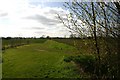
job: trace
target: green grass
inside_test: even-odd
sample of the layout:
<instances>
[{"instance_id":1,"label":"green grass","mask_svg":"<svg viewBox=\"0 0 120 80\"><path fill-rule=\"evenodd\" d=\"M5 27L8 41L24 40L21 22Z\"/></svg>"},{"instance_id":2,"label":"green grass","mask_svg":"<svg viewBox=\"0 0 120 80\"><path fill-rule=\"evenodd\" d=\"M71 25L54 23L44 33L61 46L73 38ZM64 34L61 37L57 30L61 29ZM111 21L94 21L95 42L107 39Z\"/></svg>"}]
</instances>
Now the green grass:
<instances>
[{"instance_id":1,"label":"green grass","mask_svg":"<svg viewBox=\"0 0 120 80\"><path fill-rule=\"evenodd\" d=\"M78 53L83 54L89 54L93 53L92 47L95 46L93 44L93 40L91 39L71 39L67 38L69 39L65 38L67 39L63 38L65 39L52 39L58 42L70 45L76 47L78 51Z\"/></svg>"},{"instance_id":2,"label":"green grass","mask_svg":"<svg viewBox=\"0 0 120 80\"><path fill-rule=\"evenodd\" d=\"M68 63L64 61L64 57L72 55L76 52L76 48L75 48L72 46L66 45L68 44L59 43L55 41L49 40L45 41L47 42L41 43L37 43L21 46L20 46L16 48L12 48L5 50L5 53L3 53L3 78L80 78L80 76L75 63L72 62Z\"/></svg>"}]
</instances>

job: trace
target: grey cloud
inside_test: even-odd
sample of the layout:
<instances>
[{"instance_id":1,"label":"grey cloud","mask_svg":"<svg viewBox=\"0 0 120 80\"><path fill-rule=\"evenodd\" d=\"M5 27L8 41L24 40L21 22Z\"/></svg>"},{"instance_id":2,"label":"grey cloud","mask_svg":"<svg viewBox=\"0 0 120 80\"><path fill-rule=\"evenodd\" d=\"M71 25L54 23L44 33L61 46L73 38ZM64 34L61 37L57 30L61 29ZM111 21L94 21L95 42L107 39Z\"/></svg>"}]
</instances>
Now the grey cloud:
<instances>
[{"instance_id":1,"label":"grey cloud","mask_svg":"<svg viewBox=\"0 0 120 80\"><path fill-rule=\"evenodd\" d=\"M66 32L68 30L64 29L60 29L62 30L59 30L59 32Z\"/></svg>"},{"instance_id":2,"label":"grey cloud","mask_svg":"<svg viewBox=\"0 0 120 80\"><path fill-rule=\"evenodd\" d=\"M58 13L60 16L66 16L66 14L62 11L57 11L52 9L50 10L48 11L50 12L45 12L45 14L47 14L52 13L50 14L55 14L54 18L59 19L58 17ZM62 18L65 19L67 18Z\"/></svg>"},{"instance_id":3,"label":"grey cloud","mask_svg":"<svg viewBox=\"0 0 120 80\"><path fill-rule=\"evenodd\" d=\"M52 9L48 11L50 12L48 13L58 14L62 14L63 16L64 12L65 11L59 10L60 11Z\"/></svg>"},{"instance_id":4,"label":"grey cloud","mask_svg":"<svg viewBox=\"0 0 120 80\"><path fill-rule=\"evenodd\" d=\"M42 27L34 27L30 26L32 27L25 27L21 29L23 29L34 30L32 29L37 30L44 30L46 28Z\"/></svg>"},{"instance_id":5,"label":"grey cloud","mask_svg":"<svg viewBox=\"0 0 120 80\"><path fill-rule=\"evenodd\" d=\"M30 29L34 29L41 30L46 29L42 27L33 27Z\"/></svg>"},{"instance_id":6,"label":"grey cloud","mask_svg":"<svg viewBox=\"0 0 120 80\"><path fill-rule=\"evenodd\" d=\"M53 14L57 14L59 12L57 11L52 9L47 12L43 12L46 14L51 14L49 13Z\"/></svg>"},{"instance_id":7,"label":"grey cloud","mask_svg":"<svg viewBox=\"0 0 120 80\"><path fill-rule=\"evenodd\" d=\"M36 33L34 34L41 35L48 35L53 32L43 31L38 31L33 33Z\"/></svg>"},{"instance_id":8,"label":"grey cloud","mask_svg":"<svg viewBox=\"0 0 120 80\"><path fill-rule=\"evenodd\" d=\"M37 31L39 32L35 32L35 33L40 34L45 34L47 32Z\"/></svg>"},{"instance_id":9,"label":"grey cloud","mask_svg":"<svg viewBox=\"0 0 120 80\"><path fill-rule=\"evenodd\" d=\"M33 15L35 16L30 16L26 18L29 19L35 20L43 24L44 25L50 25L48 26L53 25L57 25L55 24L59 23L57 19L56 18L54 19L55 18L51 19L41 15Z\"/></svg>"},{"instance_id":10,"label":"grey cloud","mask_svg":"<svg viewBox=\"0 0 120 80\"><path fill-rule=\"evenodd\" d=\"M7 13L1 13L0 16L1 17L7 16L9 14Z\"/></svg>"}]
</instances>

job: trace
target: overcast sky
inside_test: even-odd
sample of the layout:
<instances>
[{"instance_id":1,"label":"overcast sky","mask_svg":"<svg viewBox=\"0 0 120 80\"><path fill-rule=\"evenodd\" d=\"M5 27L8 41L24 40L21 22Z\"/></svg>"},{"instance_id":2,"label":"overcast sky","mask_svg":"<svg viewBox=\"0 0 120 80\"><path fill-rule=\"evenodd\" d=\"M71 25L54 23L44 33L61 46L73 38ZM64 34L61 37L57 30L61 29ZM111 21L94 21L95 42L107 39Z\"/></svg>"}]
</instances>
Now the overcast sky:
<instances>
[{"instance_id":1,"label":"overcast sky","mask_svg":"<svg viewBox=\"0 0 120 80\"><path fill-rule=\"evenodd\" d=\"M63 2L46 2L42 0L0 0L0 37L8 37L6 36L15 37L36 37L41 37L43 35L54 37L60 37L69 36L70 33L69 32L63 25L64 24L61 24L57 18L57 14L55 13L61 14L63 16L67 13L69 12L63 8Z\"/></svg>"}]
</instances>

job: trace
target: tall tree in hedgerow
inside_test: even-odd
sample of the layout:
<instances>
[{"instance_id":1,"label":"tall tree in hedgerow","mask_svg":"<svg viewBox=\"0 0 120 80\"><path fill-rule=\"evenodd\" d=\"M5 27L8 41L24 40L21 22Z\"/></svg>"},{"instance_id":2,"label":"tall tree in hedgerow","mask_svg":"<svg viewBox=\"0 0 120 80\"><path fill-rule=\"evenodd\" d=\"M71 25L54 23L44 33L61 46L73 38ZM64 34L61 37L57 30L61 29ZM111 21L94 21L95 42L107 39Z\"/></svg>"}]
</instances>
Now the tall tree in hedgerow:
<instances>
[{"instance_id":1,"label":"tall tree in hedgerow","mask_svg":"<svg viewBox=\"0 0 120 80\"><path fill-rule=\"evenodd\" d=\"M76 0L74 0L70 2L65 2L64 6L69 12L70 13L66 14L66 18L59 14L58 13L58 17L60 20L64 25L66 27L72 32L77 34L81 37L79 38L86 38L91 37L90 40L89 45L90 43L93 50L92 50L96 58L94 73L91 74L94 75L95 78L100 79L104 79L111 78L109 79L118 78L119 76L119 62L120 64L119 55L119 49L120 33L119 35L120 29L120 3L118 2L79 2ZM93 45L94 43L94 47ZM94 76L90 76L92 77Z\"/></svg>"}]
</instances>

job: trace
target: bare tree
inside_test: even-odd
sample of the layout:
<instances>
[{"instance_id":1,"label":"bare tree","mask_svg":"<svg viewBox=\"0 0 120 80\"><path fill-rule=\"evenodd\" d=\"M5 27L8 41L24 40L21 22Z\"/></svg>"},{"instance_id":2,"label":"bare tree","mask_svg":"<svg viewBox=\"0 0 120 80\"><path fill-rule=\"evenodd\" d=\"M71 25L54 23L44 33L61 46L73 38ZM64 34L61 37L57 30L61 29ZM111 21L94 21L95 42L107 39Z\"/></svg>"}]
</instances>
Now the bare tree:
<instances>
[{"instance_id":1,"label":"bare tree","mask_svg":"<svg viewBox=\"0 0 120 80\"><path fill-rule=\"evenodd\" d=\"M79 2L75 0L71 1L73 2L66 2L64 6L68 9L70 13L65 15L68 17L65 19L63 19L58 13L58 17L60 20L64 25L65 26L72 31L80 35L80 37L85 37L89 36L92 37L92 44L95 44L94 47L95 52L96 56L96 61L97 63L96 68L97 68L95 72L99 72L98 73L97 77L104 77L104 76L101 71L102 65L103 63L100 62L104 61L104 66L106 62L106 69L107 73L106 76L113 78L117 76L119 72L118 66L115 65L119 63L119 59L114 59L116 58L116 53L117 53L119 57L119 47L118 47L120 43L119 44L120 38L120 33L119 35L120 30L119 25L120 27L120 3L118 2ZM104 43L104 47L106 48L103 48L102 43L101 45L103 39ZM114 43L111 44L112 40ZM98 38L101 37L102 37L102 39ZM109 62L112 61L113 63ZM118 44L118 46L115 45ZM102 50L104 51L99 51ZM116 62L117 60L117 63L114 62ZM112 73L114 72L115 74ZM113 57L114 55L115 57ZM114 66L113 64L114 63ZM112 70L109 70L110 69Z\"/></svg>"}]
</instances>

